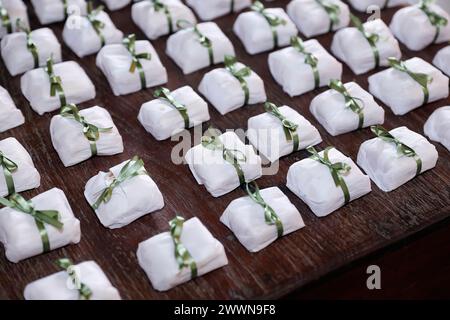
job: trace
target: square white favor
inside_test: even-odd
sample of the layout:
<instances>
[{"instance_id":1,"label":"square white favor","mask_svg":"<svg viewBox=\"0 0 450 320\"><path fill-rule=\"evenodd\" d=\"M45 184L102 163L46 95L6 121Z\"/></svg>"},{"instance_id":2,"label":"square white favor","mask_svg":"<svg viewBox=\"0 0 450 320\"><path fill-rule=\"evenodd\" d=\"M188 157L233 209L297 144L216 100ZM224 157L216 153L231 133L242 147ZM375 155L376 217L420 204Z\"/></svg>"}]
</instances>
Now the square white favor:
<instances>
[{"instance_id":1,"label":"square white favor","mask_svg":"<svg viewBox=\"0 0 450 320\"><path fill-rule=\"evenodd\" d=\"M206 1L202 0L186 0L187 4L194 9L197 14L201 20L206 21L212 20L222 16L240 11L251 6L252 0L210 0Z\"/></svg>"},{"instance_id":2,"label":"square white favor","mask_svg":"<svg viewBox=\"0 0 450 320\"><path fill-rule=\"evenodd\" d=\"M3 132L21 125L24 124L25 120L22 111L17 108L8 91L0 85L0 132Z\"/></svg>"},{"instance_id":3,"label":"square white favor","mask_svg":"<svg viewBox=\"0 0 450 320\"><path fill-rule=\"evenodd\" d=\"M131 3L132 0L102 0L102 2L104 2L109 10L112 11L122 9Z\"/></svg>"},{"instance_id":4,"label":"square white favor","mask_svg":"<svg viewBox=\"0 0 450 320\"><path fill-rule=\"evenodd\" d=\"M442 144L450 151L450 106L445 106L435 110L425 123L424 130L425 135L429 137L431 140L436 141Z\"/></svg>"},{"instance_id":5,"label":"square white favor","mask_svg":"<svg viewBox=\"0 0 450 320\"><path fill-rule=\"evenodd\" d=\"M0 40L7 34L18 31L16 24L16 20L20 20L25 27L29 28L29 21L27 12L27 8L25 4L22 0L0 0L0 7L6 10L6 13L9 19L10 25L5 25L2 23L0 23Z\"/></svg>"},{"instance_id":6,"label":"square white favor","mask_svg":"<svg viewBox=\"0 0 450 320\"><path fill-rule=\"evenodd\" d=\"M67 6L65 5L64 1L60 0L31 0L34 10L39 20L40 24L45 25L57 22L64 21L68 15L72 14L79 15L86 15L87 11L87 6L85 0L66 0Z\"/></svg>"},{"instance_id":7,"label":"square white favor","mask_svg":"<svg viewBox=\"0 0 450 320\"><path fill-rule=\"evenodd\" d=\"M434 58L433 63L433 64L441 70L448 76L450 77L450 46L448 46L438 51L438 52Z\"/></svg>"},{"instance_id":8,"label":"square white favor","mask_svg":"<svg viewBox=\"0 0 450 320\"><path fill-rule=\"evenodd\" d=\"M388 8L390 8L398 6L408 5L409 4L409 0L348 0L348 1L352 6L355 10L362 12L367 12L367 10L371 8L375 10L377 8L383 9L387 7Z\"/></svg>"}]
</instances>

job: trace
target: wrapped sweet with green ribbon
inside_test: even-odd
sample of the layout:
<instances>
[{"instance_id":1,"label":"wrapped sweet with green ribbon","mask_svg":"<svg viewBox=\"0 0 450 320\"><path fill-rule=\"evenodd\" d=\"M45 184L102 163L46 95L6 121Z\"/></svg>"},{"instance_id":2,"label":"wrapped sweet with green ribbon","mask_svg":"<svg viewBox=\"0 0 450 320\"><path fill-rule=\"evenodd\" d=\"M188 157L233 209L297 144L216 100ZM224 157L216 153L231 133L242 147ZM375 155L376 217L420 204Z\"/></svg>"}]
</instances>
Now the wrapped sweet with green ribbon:
<instances>
[{"instance_id":1,"label":"wrapped sweet with green ribbon","mask_svg":"<svg viewBox=\"0 0 450 320\"><path fill-rule=\"evenodd\" d=\"M272 31L274 48L278 47L278 36L277 27L281 25L286 25L287 21L277 16L266 11L266 9L264 5L260 1L256 1L251 5L251 10L258 13L262 15L268 23Z\"/></svg>"},{"instance_id":2,"label":"wrapped sweet with green ribbon","mask_svg":"<svg viewBox=\"0 0 450 320\"><path fill-rule=\"evenodd\" d=\"M214 64L214 53L213 48L212 41L202 33L199 29L197 24L192 24L190 21L183 19L177 21L177 26L179 29L183 29L192 28L193 31L196 35L200 44L208 50L209 62L210 66Z\"/></svg>"},{"instance_id":3,"label":"wrapped sweet with green ribbon","mask_svg":"<svg viewBox=\"0 0 450 320\"><path fill-rule=\"evenodd\" d=\"M198 269L196 263L189 252L186 248L181 241L181 237L185 220L185 219L177 215L174 219L169 222L170 228L170 232L175 248L175 257L181 271L184 268L190 268L191 272L191 279L198 277Z\"/></svg>"},{"instance_id":4,"label":"wrapped sweet with green ribbon","mask_svg":"<svg viewBox=\"0 0 450 320\"><path fill-rule=\"evenodd\" d=\"M157 12L163 11L167 18L167 21L169 29L169 34L173 33L173 20L168 6L159 0L149 0L152 2L154 10Z\"/></svg>"},{"instance_id":5,"label":"wrapped sweet with green ribbon","mask_svg":"<svg viewBox=\"0 0 450 320\"><path fill-rule=\"evenodd\" d=\"M295 36L291 38L291 46L299 52L303 54L305 57L305 63L311 66L314 76L315 88L318 88L320 85L320 76L318 68L318 58L314 55L306 50L303 42L299 37Z\"/></svg>"},{"instance_id":6,"label":"wrapped sweet with green ribbon","mask_svg":"<svg viewBox=\"0 0 450 320\"><path fill-rule=\"evenodd\" d=\"M100 6L95 9L94 10L92 1L88 1L87 4L87 18L88 20L91 24L94 30L100 38L102 48L106 43L105 38L102 32L102 30L105 26L105 25L102 21L98 20L97 16L100 12L104 10L104 6Z\"/></svg>"},{"instance_id":7,"label":"wrapped sweet with green ribbon","mask_svg":"<svg viewBox=\"0 0 450 320\"><path fill-rule=\"evenodd\" d=\"M66 271L74 287L78 290L79 294L79 300L90 300L90 299L92 295L92 291L91 290L86 284L82 283L71 260L67 258L61 258L63 259L58 259L56 262L57 265Z\"/></svg>"},{"instance_id":8,"label":"wrapped sweet with green ribbon","mask_svg":"<svg viewBox=\"0 0 450 320\"><path fill-rule=\"evenodd\" d=\"M28 28L23 24L22 23L20 19L16 19L16 26L17 30L19 30L25 33L26 33L27 45L27 49L29 50L33 57L34 64L34 68L38 68L40 64L39 62L39 58L38 49L31 36L31 30Z\"/></svg>"},{"instance_id":9,"label":"wrapped sweet with green ribbon","mask_svg":"<svg viewBox=\"0 0 450 320\"><path fill-rule=\"evenodd\" d=\"M358 115L359 120L358 129L363 128L364 124L364 102L362 99L352 96L345 87L343 83L339 80L334 79L330 81L329 87L334 90L340 93L344 98L346 107L350 109Z\"/></svg>"},{"instance_id":10,"label":"wrapped sweet with green ribbon","mask_svg":"<svg viewBox=\"0 0 450 320\"><path fill-rule=\"evenodd\" d=\"M57 95L55 94L58 94L60 102L60 107L64 107L67 103L63 87L62 86L62 82L60 77L55 75L54 70L54 63L53 56L47 59L46 67L45 70L49 77L50 81L50 96L53 97Z\"/></svg>"},{"instance_id":11,"label":"wrapped sweet with green ribbon","mask_svg":"<svg viewBox=\"0 0 450 320\"><path fill-rule=\"evenodd\" d=\"M340 11L341 11L339 6L335 4L329 2L325 0L316 0L317 3L325 10L328 15L330 19L330 23L329 32L331 32L332 31L334 26L339 24L340 22L340 17L339 19Z\"/></svg>"},{"instance_id":12,"label":"wrapped sweet with green ribbon","mask_svg":"<svg viewBox=\"0 0 450 320\"><path fill-rule=\"evenodd\" d=\"M297 132L298 126L298 125L293 122L289 120L280 112L279 108L275 104L270 102L266 102L264 105L265 111L274 116L280 120L283 127L283 128L286 138L287 141L292 141L293 143L293 151L297 151L299 148L299 137Z\"/></svg>"},{"instance_id":13,"label":"wrapped sweet with green ribbon","mask_svg":"<svg viewBox=\"0 0 450 320\"><path fill-rule=\"evenodd\" d=\"M249 67L244 67L240 69L238 69L236 65L237 61L236 57L227 55L225 55L224 60L225 68L239 81L245 96L244 105L247 105L249 101L250 95L248 84L244 77L246 77L250 76L252 71Z\"/></svg>"},{"instance_id":14,"label":"wrapped sweet with green ribbon","mask_svg":"<svg viewBox=\"0 0 450 320\"><path fill-rule=\"evenodd\" d=\"M164 87L161 87L154 91L153 97L157 98L162 99L166 101L173 107L178 110L184 121L185 129L189 129L190 127L190 121L188 113L186 106L178 102L172 95L170 90Z\"/></svg>"},{"instance_id":15,"label":"wrapped sweet with green ribbon","mask_svg":"<svg viewBox=\"0 0 450 320\"><path fill-rule=\"evenodd\" d=\"M129 69L130 73L134 73L137 68L140 76L141 86L144 90L147 86L145 72L142 65L140 61L142 59L151 60L151 54L147 52L140 53L136 53L136 38L135 34L131 34L122 40L125 47L126 47L132 58L132 61Z\"/></svg>"},{"instance_id":16,"label":"wrapped sweet with green ribbon","mask_svg":"<svg viewBox=\"0 0 450 320\"><path fill-rule=\"evenodd\" d=\"M436 28L436 32L434 37L431 43L435 43L437 40L440 34L441 28L447 26L448 22L448 19L442 16L431 10L429 6L430 4L434 2L434 0L421 0L419 7L427 16L429 20L430 23Z\"/></svg>"},{"instance_id":17,"label":"wrapped sweet with green ribbon","mask_svg":"<svg viewBox=\"0 0 450 320\"><path fill-rule=\"evenodd\" d=\"M11 195L15 193L15 187L13 178L12 174L18 169L18 165L12 160L5 156L3 152L1 150L0 152L0 165L3 169L4 176L6 184L8 191L8 195Z\"/></svg>"},{"instance_id":18,"label":"wrapped sweet with green ribbon","mask_svg":"<svg viewBox=\"0 0 450 320\"><path fill-rule=\"evenodd\" d=\"M380 53L377 44L380 38L378 34L372 33L366 31L363 24L359 18L352 14L350 14L350 17L353 24L361 33L368 42L373 52L374 57L375 61L375 68L378 68L380 65Z\"/></svg>"},{"instance_id":19,"label":"wrapped sweet with green ribbon","mask_svg":"<svg viewBox=\"0 0 450 320\"><path fill-rule=\"evenodd\" d=\"M1 1L0 3L0 13L1 25L6 29L7 33L12 33L12 24L10 19L9 14L5 7L2 6Z\"/></svg>"}]
</instances>

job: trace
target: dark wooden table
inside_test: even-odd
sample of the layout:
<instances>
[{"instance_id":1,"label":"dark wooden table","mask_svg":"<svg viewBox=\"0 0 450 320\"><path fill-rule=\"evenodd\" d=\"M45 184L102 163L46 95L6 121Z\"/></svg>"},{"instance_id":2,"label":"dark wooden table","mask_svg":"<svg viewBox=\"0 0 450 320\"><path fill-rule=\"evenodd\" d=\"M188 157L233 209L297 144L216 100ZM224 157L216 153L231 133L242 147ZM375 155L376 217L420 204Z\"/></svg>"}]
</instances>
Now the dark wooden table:
<instances>
[{"instance_id":1,"label":"dark wooden table","mask_svg":"<svg viewBox=\"0 0 450 320\"><path fill-rule=\"evenodd\" d=\"M81 220L82 240L78 245L73 245L14 264L7 261L2 250L0 254L0 298L21 299L26 283L58 271L53 261L64 256L79 262L92 259L98 263L125 299L213 299L279 298L349 263L405 238L450 216L450 154L444 147L436 144L440 157L436 167L391 193L384 193L373 184L373 192L324 218L316 218L306 205L285 187L286 177L289 166L307 156L305 150L281 159L278 175L262 177L258 182L261 187L279 186L301 212L306 224L305 228L278 241L256 255L247 252L228 229L218 221L229 202L245 194L239 189L218 199L211 197L202 186L198 186L186 165L176 165L171 162L171 150L178 142L168 141L158 142L149 135L137 121L137 114L142 103L152 99L152 89L121 97L115 97L102 73L95 65L95 55L79 59L63 44L63 59L78 61L93 81L97 90L97 98L81 105L86 108L97 104L108 109L124 139L125 153L115 156L94 158L70 168L64 168L51 144L49 126L52 114L40 116L33 112L20 91L19 77L11 78L1 63L1 84L9 90L18 106L25 114L27 124L0 135L1 139L11 136L16 137L30 153L42 177L41 188L24 193L24 197L32 197L53 187L64 190L77 217ZM153 290L143 271L138 265L135 253L139 242L168 229L168 223L177 213L187 217L198 216L213 234L225 247L229 260L228 266L164 293ZM82 195L86 181L100 170L105 170L137 154L143 158L151 175L162 191L166 205L163 210L144 217L124 228L112 231L103 227ZM215 20L234 44L239 59L250 66L264 79L269 100L294 107L318 128L324 140L320 148L332 144L355 160L360 143L373 137L368 128L333 138L316 122L308 110L311 99L326 89L320 89L293 99L289 98L273 80L267 66L267 53L254 56L247 55L242 45L232 31L232 26L237 14ZM423 134L423 125L430 114L438 107L450 104L448 99L425 106L398 118L386 107L386 127L390 129L404 125ZM222 130L246 128L248 118L263 112L262 104L243 108L222 117L211 105L211 121L203 126L205 130L211 124ZM207 69L185 76L165 54L166 37L153 42L169 74L168 88L174 89L187 84L196 88ZM131 20L130 7L111 14L112 19L124 33L136 33L139 40L145 38ZM415 54L402 46L404 58L419 56L431 62L435 54L443 45L436 45ZM367 89L367 74L357 77L345 66L343 80L357 82ZM326 48L330 47L332 35L328 34L317 38ZM388 23L397 8L383 11L382 18ZM51 26L61 41L63 23ZM29 4L32 28L40 27ZM287 6L288 0L277 0L270 5Z\"/></svg>"}]
</instances>

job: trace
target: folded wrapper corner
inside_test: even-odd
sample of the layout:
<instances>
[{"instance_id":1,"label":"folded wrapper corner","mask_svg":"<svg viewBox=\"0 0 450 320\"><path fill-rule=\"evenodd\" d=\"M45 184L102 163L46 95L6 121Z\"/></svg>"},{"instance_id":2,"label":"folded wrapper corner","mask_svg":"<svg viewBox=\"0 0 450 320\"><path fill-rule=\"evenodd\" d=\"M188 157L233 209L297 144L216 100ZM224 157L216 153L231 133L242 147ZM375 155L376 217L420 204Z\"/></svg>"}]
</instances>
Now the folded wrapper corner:
<instances>
[{"instance_id":1,"label":"folded wrapper corner","mask_svg":"<svg viewBox=\"0 0 450 320\"><path fill-rule=\"evenodd\" d=\"M27 12L27 7L25 3L21 0L0 0L0 4L6 11L10 21L11 25L12 32L18 32L19 30L17 29L16 22L18 20L20 20L23 26L29 28L29 20ZM0 23L0 39L1 39L8 34L8 30L3 23Z\"/></svg>"},{"instance_id":2,"label":"folded wrapper corner","mask_svg":"<svg viewBox=\"0 0 450 320\"><path fill-rule=\"evenodd\" d=\"M132 2L132 0L102 0L106 5L108 9L108 10L112 11L119 10L124 8Z\"/></svg>"},{"instance_id":3,"label":"folded wrapper corner","mask_svg":"<svg viewBox=\"0 0 450 320\"><path fill-rule=\"evenodd\" d=\"M366 13L368 9L372 8L374 10L378 8L378 9L382 9L386 6L385 5L389 8L391 8L399 6L410 5L409 0L387 0L389 1L383 0L348 0L348 1L355 10Z\"/></svg>"},{"instance_id":4,"label":"folded wrapper corner","mask_svg":"<svg viewBox=\"0 0 450 320\"><path fill-rule=\"evenodd\" d=\"M87 11L87 2L84 0L66 0L67 4L67 12L65 12L65 6L64 1L60 0L31 0L34 10L39 21L43 25L47 25L52 23L64 21L66 19L67 13L71 14L82 15L86 15Z\"/></svg>"},{"instance_id":5,"label":"folded wrapper corner","mask_svg":"<svg viewBox=\"0 0 450 320\"><path fill-rule=\"evenodd\" d=\"M433 61L433 64L442 71L448 76L450 77L450 46L448 46L438 51Z\"/></svg>"},{"instance_id":6,"label":"folded wrapper corner","mask_svg":"<svg viewBox=\"0 0 450 320\"><path fill-rule=\"evenodd\" d=\"M186 0L187 4L194 9L197 14L201 20L206 21L212 20L223 16L241 11L246 8L250 7L253 1L249 0L234 0L233 11L231 5L232 0L207 0L209 1L201 0Z\"/></svg>"},{"instance_id":7,"label":"folded wrapper corner","mask_svg":"<svg viewBox=\"0 0 450 320\"><path fill-rule=\"evenodd\" d=\"M428 119L425 124L424 129L425 135L429 137L432 140L440 143L450 151L450 106L447 106L436 109Z\"/></svg>"},{"instance_id":8,"label":"folded wrapper corner","mask_svg":"<svg viewBox=\"0 0 450 320\"><path fill-rule=\"evenodd\" d=\"M17 108L8 91L0 85L0 132L4 132L8 130L19 126L24 124L25 120L22 111Z\"/></svg>"}]
</instances>

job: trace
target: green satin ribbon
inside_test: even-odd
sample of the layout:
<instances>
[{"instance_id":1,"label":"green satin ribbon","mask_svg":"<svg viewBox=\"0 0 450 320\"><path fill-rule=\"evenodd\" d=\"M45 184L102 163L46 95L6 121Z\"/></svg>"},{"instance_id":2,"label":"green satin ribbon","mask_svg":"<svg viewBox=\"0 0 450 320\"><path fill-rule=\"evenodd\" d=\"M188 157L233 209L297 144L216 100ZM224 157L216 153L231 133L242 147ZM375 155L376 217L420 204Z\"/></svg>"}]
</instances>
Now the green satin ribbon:
<instances>
[{"instance_id":1,"label":"green satin ribbon","mask_svg":"<svg viewBox=\"0 0 450 320\"><path fill-rule=\"evenodd\" d=\"M92 293L91 289L86 285L80 281L79 277L76 273L74 266L71 260L66 258L62 258L64 259L58 259L56 263L57 265L66 271L73 284L77 289L79 293L79 300L90 300Z\"/></svg>"},{"instance_id":2,"label":"green satin ribbon","mask_svg":"<svg viewBox=\"0 0 450 320\"><path fill-rule=\"evenodd\" d=\"M395 144L398 154L408 157L413 158L416 162L417 169L416 172L416 177L420 174L422 170L422 161L415 151L415 150L411 148L405 144L400 141L388 132L385 128L380 125L376 125L371 127L371 131L379 138L386 142Z\"/></svg>"},{"instance_id":3,"label":"green satin ribbon","mask_svg":"<svg viewBox=\"0 0 450 320\"><path fill-rule=\"evenodd\" d=\"M248 84L244 77L246 77L250 76L252 71L249 67L244 67L238 70L236 65L237 61L236 57L227 55L225 55L224 60L225 68L239 81L245 96L244 103L244 105L247 105L249 101L250 95Z\"/></svg>"},{"instance_id":4,"label":"green satin ribbon","mask_svg":"<svg viewBox=\"0 0 450 320\"><path fill-rule=\"evenodd\" d=\"M60 106L62 107L66 105L67 103L64 91L62 86L62 82L60 77L55 75L54 72L54 65L53 56L51 56L51 57L47 59L45 71L46 71L49 77L50 81L50 96L53 97L57 95L55 94L58 94L60 102Z\"/></svg>"},{"instance_id":5,"label":"green satin ribbon","mask_svg":"<svg viewBox=\"0 0 450 320\"><path fill-rule=\"evenodd\" d=\"M0 165L3 169L4 176L6 184L8 191L8 195L11 195L15 193L15 187L13 178L12 173L16 171L18 169L18 165L13 161L7 157L6 157L2 151L0 151Z\"/></svg>"},{"instance_id":6,"label":"green satin ribbon","mask_svg":"<svg viewBox=\"0 0 450 320\"><path fill-rule=\"evenodd\" d=\"M45 223L51 225L61 231L63 227L63 223L59 220L59 212L54 210L35 210L34 206L32 202L25 199L19 194L15 193L16 194L11 195L9 199L3 198L0 197L0 204L23 213L28 214L34 218L37 227L42 241L43 247L43 252L47 252L51 249L49 240L48 233L45 227Z\"/></svg>"},{"instance_id":7,"label":"green satin ribbon","mask_svg":"<svg viewBox=\"0 0 450 320\"><path fill-rule=\"evenodd\" d=\"M106 188L104 190L100 196L97 200L92 206L93 209L96 210L99 208L102 203L106 203L110 201L114 189L122 183L135 177L141 175L149 175L145 169L143 160L138 157L139 156L135 156L125 164L120 171L117 177L115 177L110 185Z\"/></svg>"},{"instance_id":8,"label":"green satin ribbon","mask_svg":"<svg viewBox=\"0 0 450 320\"><path fill-rule=\"evenodd\" d=\"M7 10L0 4L0 13L1 25L6 29L7 33L12 33L12 26L10 18Z\"/></svg>"},{"instance_id":9,"label":"green satin ribbon","mask_svg":"<svg viewBox=\"0 0 450 320\"><path fill-rule=\"evenodd\" d=\"M235 0L231 0L230 7L230 13L233 13L234 12L235 4Z\"/></svg>"},{"instance_id":10,"label":"green satin ribbon","mask_svg":"<svg viewBox=\"0 0 450 320\"><path fill-rule=\"evenodd\" d=\"M61 0L61 1L63 5L64 14L64 18L65 20L68 16L68 4L67 0Z\"/></svg>"},{"instance_id":11,"label":"green satin ribbon","mask_svg":"<svg viewBox=\"0 0 450 320\"><path fill-rule=\"evenodd\" d=\"M153 97L157 98L162 99L166 101L173 107L178 110L184 121L185 130L190 128L190 121L186 106L180 103L171 95L171 91L165 87L161 87L154 91Z\"/></svg>"},{"instance_id":12,"label":"green satin ribbon","mask_svg":"<svg viewBox=\"0 0 450 320\"><path fill-rule=\"evenodd\" d=\"M372 33L367 32L364 27L364 26L359 18L352 14L350 14L350 17L353 24L362 34L365 37L369 44L373 52L374 57L375 61L375 68L378 68L380 65L380 53L377 44L380 38L378 34Z\"/></svg>"},{"instance_id":13,"label":"green satin ribbon","mask_svg":"<svg viewBox=\"0 0 450 320\"><path fill-rule=\"evenodd\" d=\"M346 174L352 169L349 165L343 162L332 163L329 158L329 151L335 147L327 147L323 153L323 157L319 155L319 154L314 147L308 147L307 150L312 156L309 157L314 160L315 160L328 167L330 171L336 187L340 187L342 189L344 196L345 204L350 203L350 193L347 185L342 175Z\"/></svg>"},{"instance_id":14,"label":"green satin ribbon","mask_svg":"<svg viewBox=\"0 0 450 320\"><path fill-rule=\"evenodd\" d=\"M169 29L169 34L173 33L173 20L168 6L160 1L161 0L149 0L152 2L154 9L156 12L163 11L167 18L168 25Z\"/></svg>"},{"instance_id":15,"label":"green satin ribbon","mask_svg":"<svg viewBox=\"0 0 450 320\"><path fill-rule=\"evenodd\" d=\"M265 111L274 116L280 120L286 137L286 140L289 142L293 141L293 151L297 151L299 148L299 137L297 132L298 126L298 125L293 122L289 120L283 115L282 114L279 109L276 105L270 102L266 102L264 105Z\"/></svg>"},{"instance_id":16,"label":"green satin ribbon","mask_svg":"<svg viewBox=\"0 0 450 320\"><path fill-rule=\"evenodd\" d=\"M435 27L436 27L436 32L432 42L430 43L435 43L437 40L440 34L441 27L443 27L447 26L448 22L448 20L444 17L431 10L429 7L430 4L434 2L434 0L422 0L419 7L427 16L431 24Z\"/></svg>"},{"instance_id":17,"label":"green satin ribbon","mask_svg":"<svg viewBox=\"0 0 450 320\"><path fill-rule=\"evenodd\" d=\"M313 54L309 52L305 49L303 41L298 37L296 36L292 36L290 42L292 47L305 56L305 63L311 66L313 72L315 85L315 88L318 88L320 85L320 76L318 68L318 59Z\"/></svg>"},{"instance_id":18,"label":"green satin ribbon","mask_svg":"<svg viewBox=\"0 0 450 320\"><path fill-rule=\"evenodd\" d=\"M323 0L316 0L317 3L325 10L328 15L330 19L330 25L329 32L333 31L333 26L337 25L341 22L340 21L339 15L341 11L339 6L335 4L333 4Z\"/></svg>"},{"instance_id":19,"label":"green satin ribbon","mask_svg":"<svg viewBox=\"0 0 450 320\"><path fill-rule=\"evenodd\" d=\"M151 60L151 53L136 53L136 49L135 45L136 41L136 37L135 34L132 34L123 39L123 43L129 52L132 57L132 61L129 70L130 73L134 73L137 67L139 72L141 84L142 89L146 89L147 86L145 73L142 65L139 59Z\"/></svg>"},{"instance_id":20,"label":"green satin ribbon","mask_svg":"<svg viewBox=\"0 0 450 320\"><path fill-rule=\"evenodd\" d=\"M279 238L283 236L284 232L284 228L282 222L279 217L276 213L273 208L268 205L263 198L260 192L260 190L256 182L252 180L252 182L246 184L246 190L250 198L255 202L264 208L265 221L269 225L275 225L277 229L277 233Z\"/></svg>"},{"instance_id":21,"label":"green satin ribbon","mask_svg":"<svg viewBox=\"0 0 450 320\"><path fill-rule=\"evenodd\" d=\"M267 12L265 7L260 1L256 1L251 5L251 10L252 10L260 14L265 18L269 25L272 31L273 38L274 48L278 47L279 43L278 42L278 33L276 27L280 26L281 25L286 25L287 21L283 19L272 14Z\"/></svg>"},{"instance_id":22,"label":"green satin ribbon","mask_svg":"<svg viewBox=\"0 0 450 320\"><path fill-rule=\"evenodd\" d=\"M40 64L39 63L39 58L38 49L31 36L31 30L21 23L20 19L16 19L16 25L17 29L25 33L26 35L27 45L27 49L29 50L33 57L34 63L34 68L38 68Z\"/></svg>"},{"instance_id":23,"label":"green satin ribbon","mask_svg":"<svg viewBox=\"0 0 450 320\"><path fill-rule=\"evenodd\" d=\"M202 33L200 31L198 28L198 24L195 24L195 25L190 22L186 20L182 19L177 21L177 27L180 29L192 28L193 32L197 35L199 43L208 50L209 60L210 65L214 65L214 53L212 43L212 41Z\"/></svg>"},{"instance_id":24,"label":"green satin ribbon","mask_svg":"<svg viewBox=\"0 0 450 320\"><path fill-rule=\"evenodd\" d=\"M89 141L92 155L93 156L97 155L97 150L96 141L98 141L100 137L100 133L109 132L113 129L111 128L100 128L92 124L87 122L85 118L80 114L78 109L75 104L70 104L61 108L60 115L66 118L72 119L81 124L83 128L83 133L87 140Z\"/></svg>"},{"instance_id":25,"label":"green satin ribbon","mask_svg":"<svg viewBox=\"0 0 450 320\"><path fill-rule=\"evenodd\" d=\"M363 128L364 122L364 101L361 99L350 95L350 94L345 87L343 83L339 80L334 79L330 81L329 87L343 95L345 102L346 107L351 109L352 111L358 115L359 119L358 129L359 129ZM358 101L360 101L362 105L358 104Z\"/></svg>"},{"instance_id":26,"label":"green satin ribbon","mask_svg":"<svg viewBox=\"0 0 450 320\"><path fill-rule=\"evenodd\" d=\"M101 47L103 47L106 43L106 41L104 35L103 36L102 30L105 26L105 24L101 21L97 19L97 15L102 11L103 11L104 7L100 6L95 9L93 9L93 5L91 1L87 1L87 18L88 20L99 37L101 41Z\"/></svg>"},{"instance_id":27,"label":"green satin ribbon","mask_svg":"<svg viewBox=\"0 0 450 320\"><path fill-rule=\"evenodd\" d=\"M429 100L429 93L428 84L432 82L433 78L426 74L422 73L415 73L408 69L405 63L393 57L389 57L391 58L388 58L389 65L393 68L399 71L406 73L415 81L421 86L423 91L424 95L423 105L427 104Z\"/></svg>"},{"instance_id":28,"label":"green satin ribbon","mask_svg":"<svg viewBox=\"0 0 450 320\"><path fill-rule=\"evenodd\" d=\"M196 278L198 274L197 264L196 263L189 252L186 248L181 241L181 237L185 220L185 219L177 215L174 219L169 222L170 228L170 232L175 248L175 257L178 264L180 270L184 268L190 268L191 272L191 279Z\"/></svg>"}]
</instances>

